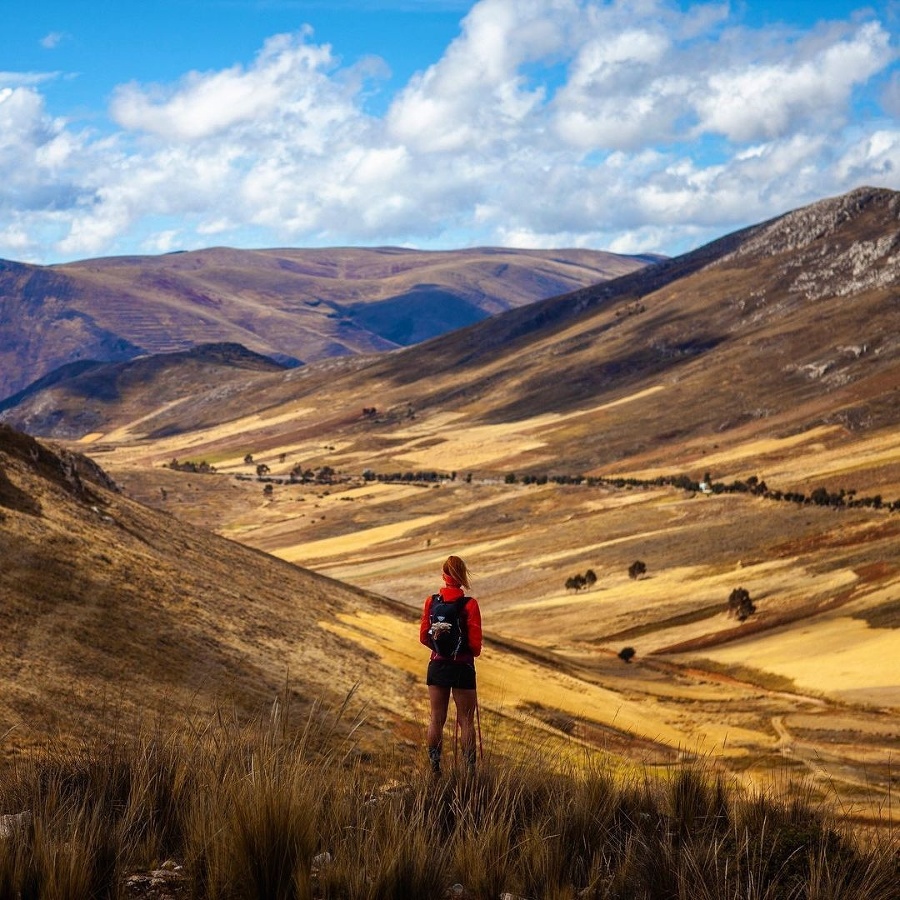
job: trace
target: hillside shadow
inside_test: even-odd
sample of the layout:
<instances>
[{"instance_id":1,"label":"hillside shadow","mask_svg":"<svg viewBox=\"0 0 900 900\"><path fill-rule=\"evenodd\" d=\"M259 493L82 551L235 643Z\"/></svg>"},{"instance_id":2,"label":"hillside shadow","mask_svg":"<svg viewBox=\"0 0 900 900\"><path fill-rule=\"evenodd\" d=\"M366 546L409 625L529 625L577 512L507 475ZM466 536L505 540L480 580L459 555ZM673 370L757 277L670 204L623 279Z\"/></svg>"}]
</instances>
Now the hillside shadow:
<instances>
[{"instance_id":1,"label":"hillside shadow","mask_svg":"<svg viewBox=\"0 0 900 900\"><path fill-rule=\"evenodd\" d=\"M0 506L13 511L40 517L42 513L42 508L39 502L29 494L15 485L9 478L4 470L0 467Z\"/></svg>"},{"instance_id":2,"label":"hillside shadow","mask_svg":"<svg viewBox=\"0 0 900 900\"><path fill-rule=\"evenodd\" d=\"M543 373L537 374L524 383L518 396L509 403L492 408L483 421L496 424L519 421L533 417L538 412L568 412L603 393L677 368L714 349L724 341L725 337L711 336L664 347L652 346L637 348L631 352L593 366L586 366L579 360L569 370L558 368L550 379Z\"/></svg>"},{"instance_id":3,"label":"hillside shadow","mask_svg":"<svg viewBox=\"0 0 900 900\"><path fill-rule=\"evenodd\" d=\"M344 308L355 324L399 346L410 346L487 319L488 313L438 285L421 284L406 293L375 302L358 303Z\"/></svg>"}]
</instances>

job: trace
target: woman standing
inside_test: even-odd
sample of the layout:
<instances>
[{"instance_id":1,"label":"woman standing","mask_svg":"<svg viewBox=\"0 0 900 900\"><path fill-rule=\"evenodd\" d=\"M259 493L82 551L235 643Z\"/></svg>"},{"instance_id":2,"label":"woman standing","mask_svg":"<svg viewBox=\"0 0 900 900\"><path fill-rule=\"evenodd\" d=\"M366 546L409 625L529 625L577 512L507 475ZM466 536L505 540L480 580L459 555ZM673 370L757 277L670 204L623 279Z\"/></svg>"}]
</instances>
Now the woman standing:
<instances>
[{"instance_id":1,"label":"woman standing","mask_svg":"<svg viewBox=\"0 0 900 900\"><path fill-rule=\"evenodd\" d=\"M454 699L464 758L470 770L474 769L476 758L475 730L474 721L477 700L474 658L481 654L482 634L480 610L476 599L465 594L470 587L470 576L465 563L460 557L450 555L442 566L444 585L439 592L426 599L420 624L420 642L432 650L427 672L427 681L430 703L430 719L426 735L429 760L434 774L440 775L442 739L451 693Z\"/></svg>"}]
</instances>

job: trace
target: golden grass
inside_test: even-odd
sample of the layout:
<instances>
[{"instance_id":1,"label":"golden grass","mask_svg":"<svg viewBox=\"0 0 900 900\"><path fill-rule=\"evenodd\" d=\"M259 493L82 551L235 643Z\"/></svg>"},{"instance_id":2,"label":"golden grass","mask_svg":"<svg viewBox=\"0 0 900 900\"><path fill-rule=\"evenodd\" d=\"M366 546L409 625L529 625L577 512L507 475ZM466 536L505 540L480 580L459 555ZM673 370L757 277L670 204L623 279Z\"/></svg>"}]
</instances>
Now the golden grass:
<instances>
[{"instance_id":1,"label":"golden grass","mask_svg":"<svg viewBox=\"0 0 900 900\"><path fill-rule=\"evenodd\" d=\"M753 666L790 680L802 690L828 695L840 699L852 698L854 703L863 702L868 691L874 706L900 706L900 659L897 655L898 643L896 630L870 628L865 622L841 616L835 616L757 636L704 653L709 658L720 664L739 664L752 661Z\"/></svg>"},{"instance_id":2,"label":"golden grass","mask_svg":"<svg viewBox=\"0 0 900 900\"><path fill-rule=\"evenodd\" d=\"M23 810L0 843L0 895L52 898L135 895L153 874L171 890L197 900L243 899L308 900L343 897L365 900L393 897L443 900L448 894L492 898L507 895L571 898L687 897L710 900L726 897L784 900L798 896L838 896L845 900L894 900L899 856L893 820L885 813L879 830L855 835L840 826L830 805L817 802L798 782L789 798L742 790L707 761L677 765L662 774L643 767L618 772L604 756L571 745L553 755L541 740L480 759L473 774L453 767L436 781L421 766L386 751L364 764L355 756L352 723L345 718L348 697L338 709L318 708L306 721L294 719L289 703L274 705L269 716L242 721L221 711L211 720L172 721L127 737L91 741L74 751L50 745L0 776L0 809Z\"/></svg>"},{"instance_id":3,"label":"golden grass","mask_svg":"<svg viewBox=\"0 0 900 900\"><path fill-rule=\"evenodd\" d=\"M706 722L701 726L684 719L678 720L662 703L646 697L637 702L626 698L621 692L603 687L554 669L552 664L541 664L511 653L492 651L489 645L478 663L479 697L484 708L501 711L536 703L580 718L609 723L617 729L645 740L698 753L718 752L727 755L737 751L740 744L758 743L762 735L749 729ZM391 667L422 678L429 654L427 649L418 644L418 624L400 622L394 617L361 610L356 614L339 616L337 621L320 622L320 626L359 644L360 649L375 650L381 660Z\"/></svg>"}]
</instances>

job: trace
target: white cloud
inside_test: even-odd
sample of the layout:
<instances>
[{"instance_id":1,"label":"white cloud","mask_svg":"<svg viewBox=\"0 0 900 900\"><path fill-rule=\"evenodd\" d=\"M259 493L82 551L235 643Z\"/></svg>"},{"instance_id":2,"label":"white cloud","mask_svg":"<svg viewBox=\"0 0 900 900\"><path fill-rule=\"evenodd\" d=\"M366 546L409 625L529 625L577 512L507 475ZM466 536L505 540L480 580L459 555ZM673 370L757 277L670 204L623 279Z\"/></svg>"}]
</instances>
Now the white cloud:
<instances>
[{"instance_id":1,"label":"white cloud","mask_svg":"<svg viewBox=\"0 0 900 900\"><path fill-rule=\"evenodd\" d=\"M64 32L55 31L49 33L42 38L40 42L41 46L46 49L51 50L56 48L65 40L67 36Z\"/></svg>"},{"instance_id":2,"label":"white cloud","mask_svg":"<svg viewBox=\"0 0 900 900\"><path fill-rule=\"evenodd\" d=\"M703 86L697 85L699 95L695 104L700 120L699 129L720 132L730 139L739 142L782 136L811 121L825 123L837 116L843 122L849 113L848 100L853 89L886 67L893 55L888 34L878 23L869 23L847 36L807 53L803 42L789 55L760 63L746 61L737 66L711 73Z\"/></svg>"},{"instance_id":3,"label":"white cloud","mask_svg":"<svg viewBox=\"0 0 900 900\"><path fill-rule=\"evenodd\" d=\"M0 85L2 85L4 90L15 87L33 87L52 80L59 77L59 73L53 72L20 72L0 71Z\"/></svg>"},{"instance_id":4,"label":"white cloud","mask_svg":"<svg viewBox=\"0 0 900 900\"><path fill-rule=\"evenodd\" d=\"M836 170L844 181L854 183L871 182L900 184L900 129L895 126L863 136L855 143L846 148L836 164Z\"/></svg>"},{"instance_id":5,"label":"white cloud","mask_svg":"<svg viewBox=\"0 0 900 900\"><path fill-rule=\"evenodd\" d=\"M691 86L689 78L669 71L666 60L671 51L671 43L661 30L652 24L646 28L627 27L614 34L605 27L599 28L597 36L583 43L574 60L567 83L556 96L556 128L560 138L576 148L622 149L636 147L670 136L676 119L683 111Z\"/></svg>"},{"instance_id":6,"label":"white cloud","mask_svg":"<svg viewBox=\"0 0 900 900\"><path fill-rule=\"evenodd\" d=\"M884 108L886 112L895 118L900 119L900 73L895 73L889 81L883 91L881 99Z\"/></svg>"},{"instance_id":7,"label":"white cloud","mask_svg":"<svg viewBox=\"0 0 900 900\"><path fill-rule=\"evenodd\" d=\"M803 34L742 28L722 5L699 5L683 11L664 0L481 0L469 12L444 54L401 89L380 118L365 112L368 94L385 69L377 60L343 68L329 46L316 44L309 31L271 37L246 65L188 74L168 85L121 84L111 102L112 134L92 133L47 113L41 89L52 75L0 73L0 254L37 260L252 240L253 244L397 243L427 247L498 243L593 246L636 252L685 250L724 232L866 182L900 188L900 137L890 117L900 111L900 78L891 72L897 55L885 26L865 17ZM860 117L853 104L863 90L869 105L880 117Z\"/></svg>"},{"instance_id":8,"label":"white cloud","mask_svg":"<svg viewBox=\"0 0 900 900\"><path fill-rule=\"evenodd\" d=\"M450 46L442 59L412 81L394 102L387 116L388 134L415 150L425 152L453 152L479 150L502 138L521 136L519 130L528 128L531 116L545 100L543 87L530 88L522 70L528 63L552 57L563 49L566 31L578 10L574 0L481 0L462 23L462 33Z\"/></svg>"},{"instance_id":9,"label":"white cloud","mask_svg":"<svg viewBox=\"0 0 900 900\"><path fill-rule=\"evenodd\" d=\"M134 83L120 87L113 98L111 113L116 122L127 130L142 131L176 142L210 138L234 129L262 127L265 132L285 122L306 124L314 128L322 125L318 108L323 99L330 109L342 105L335 102L339 90L323 70L333 65L329 48L312 45L301 35L279 35L268 40L253 64L247 70L238 65L219 72L191 73L173 88L157 87L146 89Z\"/></svg>"},{"instance_id":10,"label":"white cloud","mask_svg":"<svg viewBox=\"0 0 900 900\"><path fill-rule=\"evenodd\" d=\"M43 97L32 87L7 87L0 87L0 209L17 209L21 212L53 204L72 188L71 169L77 165L76 157L79 147L78 137L67 130L64 122L49 116L46 112Z\"/></svg>"}]
</instances>

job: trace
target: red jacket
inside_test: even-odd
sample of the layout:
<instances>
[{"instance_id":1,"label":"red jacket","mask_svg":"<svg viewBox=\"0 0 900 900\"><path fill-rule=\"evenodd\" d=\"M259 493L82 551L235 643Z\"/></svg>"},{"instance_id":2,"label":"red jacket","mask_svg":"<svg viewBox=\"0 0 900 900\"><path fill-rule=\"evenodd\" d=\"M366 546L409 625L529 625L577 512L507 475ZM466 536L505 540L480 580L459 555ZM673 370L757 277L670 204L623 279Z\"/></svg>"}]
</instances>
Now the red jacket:
<instances>
[{"instance_id":1,"label":"red jacket","mask_svg":"<svg viewBox=\"0 0 900 900\"><path fill-rule=\"evenodd\" d=\"M480 655L482 647L482 628L480 610L476 598L470 597L464 607L460 618L461 624L465 631L467 640L467 649L456 656L455 661L461 663L473 663L475 657ZM429 633L430 623L430 613L433 595L430 595L425 601L420 624L420 642L432 650L431 660L439 658L433 647ZM445 602L454 602L465 596L464 591L458 586L449 585L440 589L440 594Z\"/></svg>"}]
</instances>

